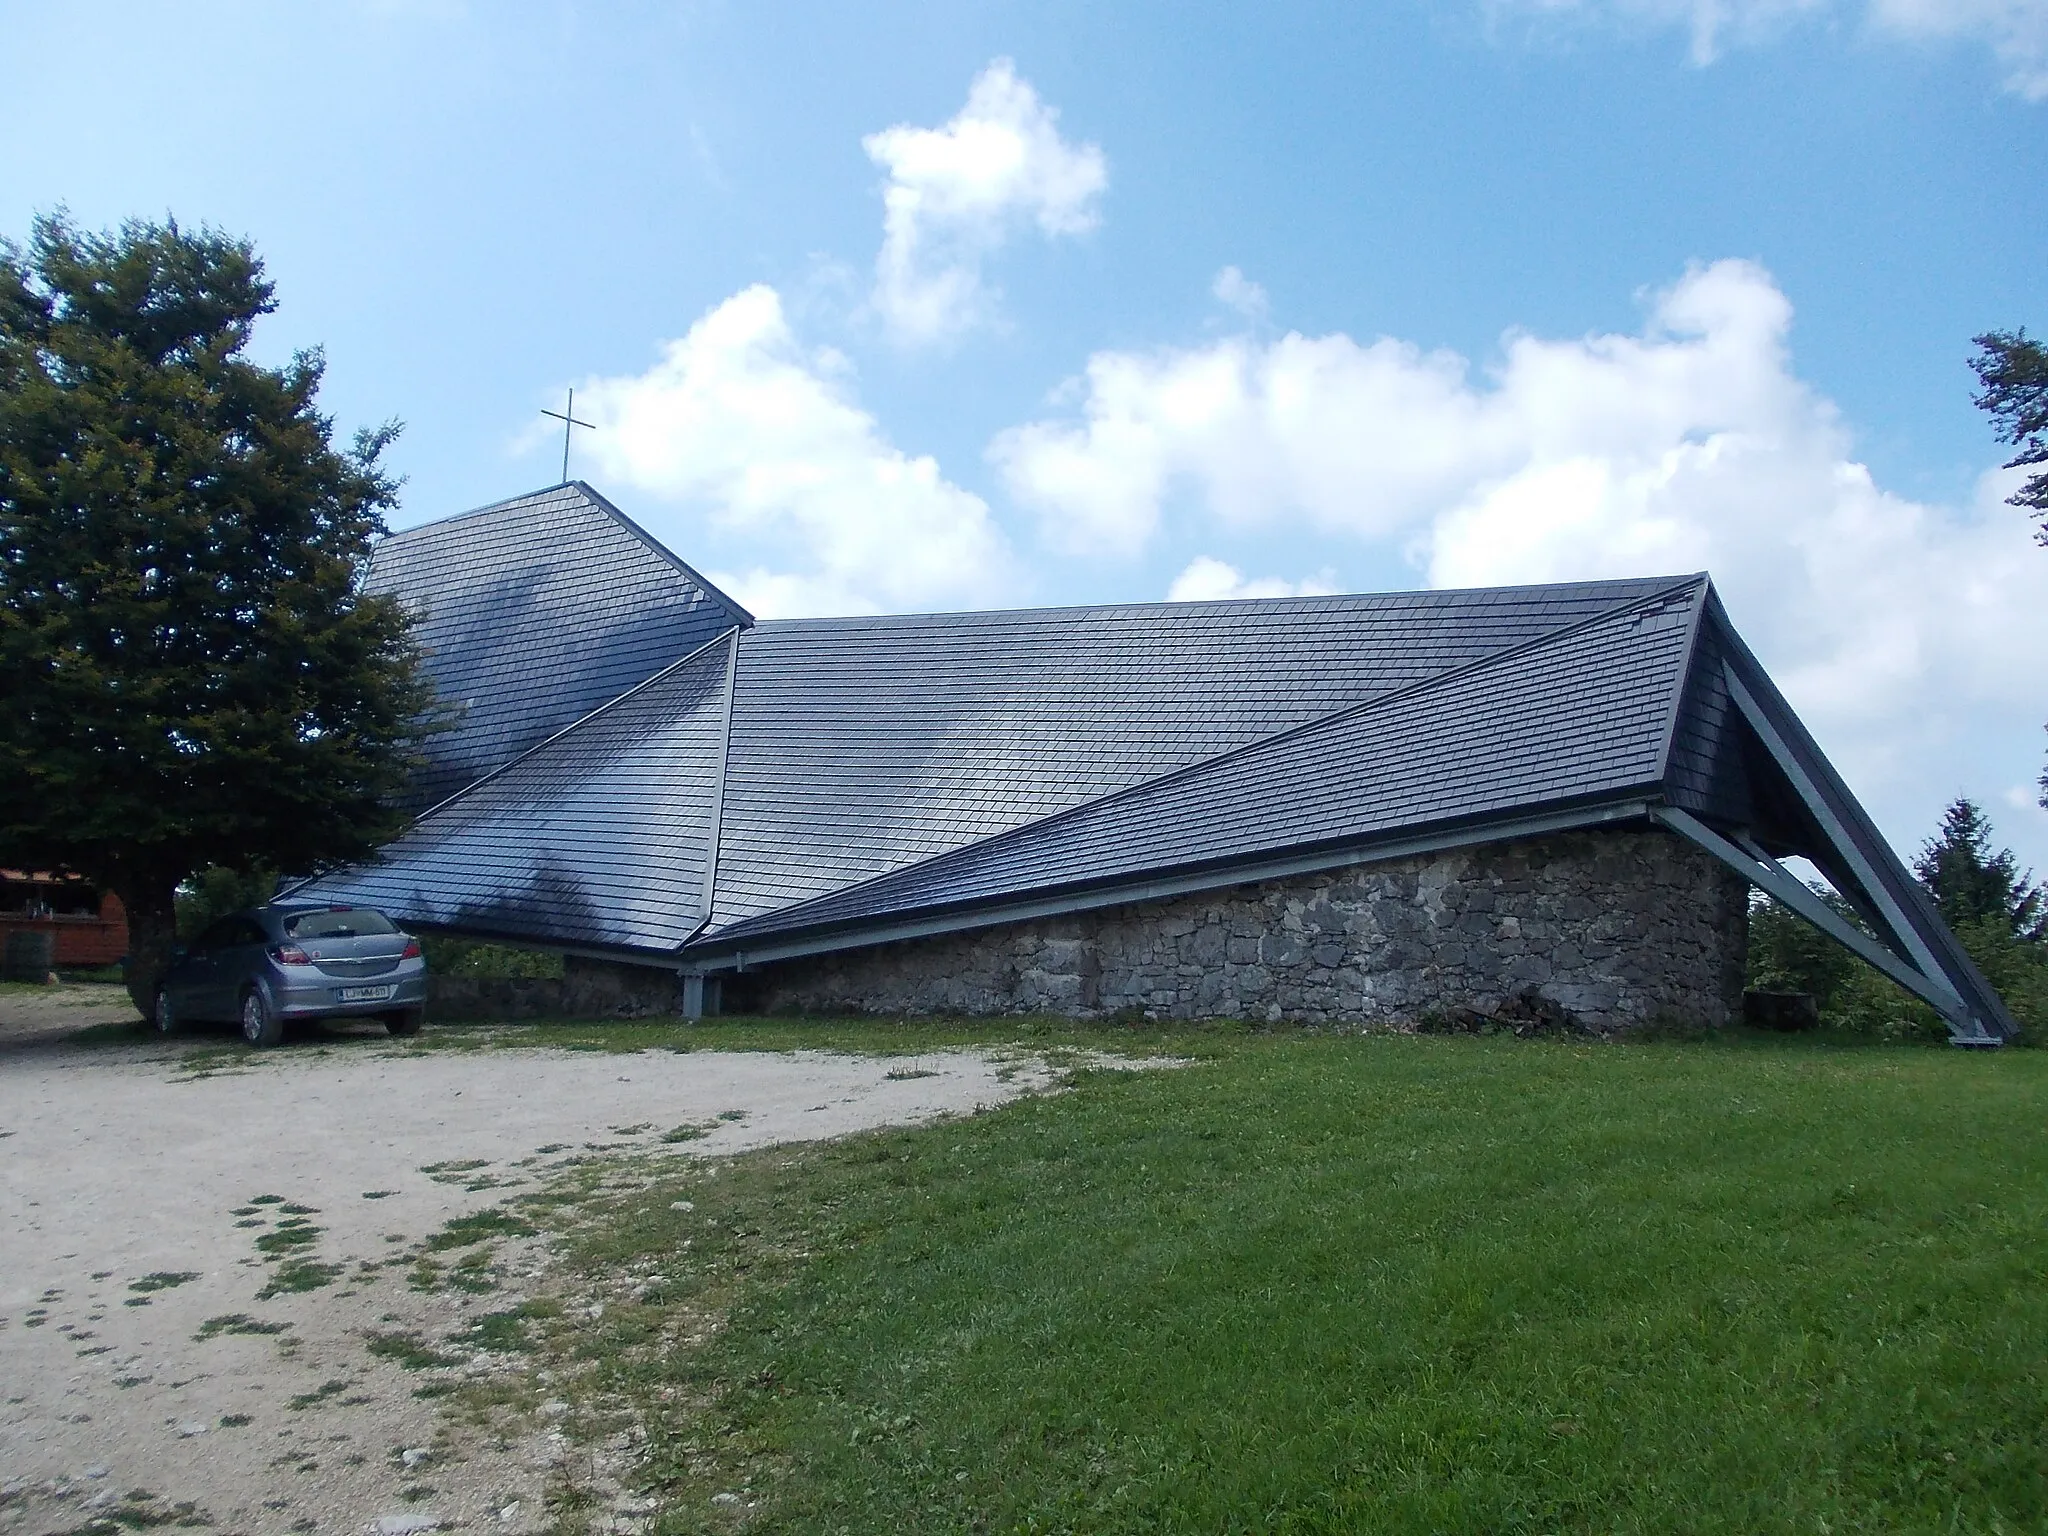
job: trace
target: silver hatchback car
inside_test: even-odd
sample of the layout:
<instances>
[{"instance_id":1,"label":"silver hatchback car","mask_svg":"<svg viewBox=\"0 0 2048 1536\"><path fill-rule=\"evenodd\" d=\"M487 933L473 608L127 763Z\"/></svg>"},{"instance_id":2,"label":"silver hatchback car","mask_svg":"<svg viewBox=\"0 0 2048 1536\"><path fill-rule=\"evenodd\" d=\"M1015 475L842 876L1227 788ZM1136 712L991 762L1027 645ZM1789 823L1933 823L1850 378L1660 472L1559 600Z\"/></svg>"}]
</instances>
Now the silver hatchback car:
<instances>
[{"instance_id":1,"label":"silver hatchback car","mask_svg":"<svg viewBox=\"0 0 2048 1536\"><path fill-rule=\"evenodd\" d=\"M401 931L381 913L369 908L285 903L238 912L215 921L188 947L180 947L156 994L154 1019L158 1031L170 1034L186 1021L239 1022L245 1040L264 1047L281 1041L286 1021L325 1017L379 1016L394 1036L418 1033L426 997L426 968L419 941Z\"/></svg>"}]
</instances>

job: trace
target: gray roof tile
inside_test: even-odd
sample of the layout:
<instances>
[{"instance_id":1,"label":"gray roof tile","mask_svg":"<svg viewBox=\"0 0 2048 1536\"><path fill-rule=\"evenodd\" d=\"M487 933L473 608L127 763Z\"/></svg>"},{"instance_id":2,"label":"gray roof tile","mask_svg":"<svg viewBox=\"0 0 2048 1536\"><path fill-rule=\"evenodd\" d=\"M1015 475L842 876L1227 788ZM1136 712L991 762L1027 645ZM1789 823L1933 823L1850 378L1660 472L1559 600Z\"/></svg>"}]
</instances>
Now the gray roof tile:
<instances>
[{"instance_id":1,"label":"gray roof tile","mask_svg":"<svg viewBox=\"0 0 2048 1536\"><path fill-rule=\"evenodd\" d=\"M721 639L427 815L385 850L379 863L315 880L294 894L373 905L404 921L484 933L590 945L669 950L683 943L702 921L704 885L723 738L731 640Z\"/></svg>"},{"instance_id":2,"label":"gray roof tile","mask_svg":"<svg viewBox=\"0 0 2048 1536\"><path fill-rule=\"evenodd\" d=\"M457 727L429 740L429 768L415 783L411 804L430 805L546 738L749 616L592 491L576 482L396 534L377 545L367 586L399 595L418 613L415 632L427 653L427 668L443 701L460 711Z\"/></svg>"},{"instance_id":3,"label":"gray roof tile","mask_svg":"<svg viewBox=\"0 0 2048 1536\"><path fill-rule=\"evenodd\" d=\"M1686 671L1687 645L1705 583L1692 581L1685 589L1522 646L1100 800L799 906L708 932L700 943L721 948L774 934L1034 896L1142 876L1160 875L1475 818L1490 818L1653 787L1658 781L1673 708Z\"/></svg>"},{"instance_id":4,"label":"gray roof tile","mask_svg":"<svg viewBox=\"0 0 2048 1536\"><path fill-rule=\"evenodd\" d=\"M1675 578L1540 587L762 623L742 638L714 919L720 927L882 874L1154 778L1672 586Z\"/></svg>"},{"instance_id":5,"label":"gray roof tile","mask_svg":"<svg viewBox=\"0 0 2048 1536\"><path fill-rule=\"evenodd\" d=\"M1524 816L1655 797L1667 822L1750 873L1723 835L1814 858L1840 885L1876 871L1863 895L1905 953L1929 949L1950 986L2002 1035L2011 1020L1735 634L1702 577L1464 591L785 622L759 625L588 489L574 484L393 537L377 550L373 583L417 603L436 681L468 714L441 742L423 796L470 786L424 815L378 864L301 886L303 893L371 902L425 926L724 963L752 942L813 949L863 942L894 924L930 931L1017 903L1111 900L1151 879L1221 883L1275 859L1360 853L1414 833L1497 830Z\"/></svg>"}]
</instances>

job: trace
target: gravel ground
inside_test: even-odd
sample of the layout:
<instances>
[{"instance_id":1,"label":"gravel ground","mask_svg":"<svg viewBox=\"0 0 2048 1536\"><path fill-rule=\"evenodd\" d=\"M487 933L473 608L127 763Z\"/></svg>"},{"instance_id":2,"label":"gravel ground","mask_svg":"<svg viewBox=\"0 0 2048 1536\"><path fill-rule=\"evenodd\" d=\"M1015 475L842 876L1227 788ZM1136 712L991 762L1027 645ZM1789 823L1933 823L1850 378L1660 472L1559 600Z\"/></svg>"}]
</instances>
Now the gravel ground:
<instances>
[{"instance_id":1,"label":"gravel ground","mask_svg":"<svg viewBox=\"0 0 2048 1536\"><path fill-rule=\"evenodd\" d=\"M412 1393L419 1379L365 1349L372 1330L445 1339L474 1314L522 1299L411 1289L403 1266L380 1267L459 1215L493 1204L595 1146L704 1158L973 1110L1046 1084L1050 1075L965 1051L889 1060L823 1054L406 1050L371 1037L292 1046L256 1057L154 1046L65 1044L79 1026L134 1017L106 988L57 988L0 992L0 1534L75 1532L95 1520L230 1532L401 1532L435 1523L518 1533L545 1526L540 1493L565 1446L542 1416L524 1437L461 1428ZM294 1260L339 1267L321 1288L263 1295ZM701 1138L670 1147L661 1133L686 1123L716 1126ZM545 1244L533 1243L523 1263L545 1266Z\"/></svg>"}]
</instances>

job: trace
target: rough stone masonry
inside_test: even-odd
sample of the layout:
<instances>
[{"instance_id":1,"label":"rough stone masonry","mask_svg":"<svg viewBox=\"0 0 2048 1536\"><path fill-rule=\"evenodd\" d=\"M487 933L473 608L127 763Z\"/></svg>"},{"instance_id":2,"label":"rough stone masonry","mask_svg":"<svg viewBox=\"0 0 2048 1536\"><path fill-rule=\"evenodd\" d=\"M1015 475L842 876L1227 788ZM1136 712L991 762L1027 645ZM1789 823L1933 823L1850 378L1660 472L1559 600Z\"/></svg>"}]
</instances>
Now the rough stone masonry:
<instances>
[{"instance_id":1,"label":"rough stone masonry","mask_svg":"<svg viewBox=\"0 0 2048 1536\"><path fill-rule=\"evenodd\" d=\"M1054 1013L1087 1018L1128 1011L1156 1019L1220 1017L1382 1027L1539 1015L1605 1035L1657 1023L1718 1027L1741 1015L1748 891L1741 877L1674 835L1652 830L1587 832L1455 850L1191 895L785 962L727 981L728 1011L936 1014Z\"/></svg>"}]
</instances>

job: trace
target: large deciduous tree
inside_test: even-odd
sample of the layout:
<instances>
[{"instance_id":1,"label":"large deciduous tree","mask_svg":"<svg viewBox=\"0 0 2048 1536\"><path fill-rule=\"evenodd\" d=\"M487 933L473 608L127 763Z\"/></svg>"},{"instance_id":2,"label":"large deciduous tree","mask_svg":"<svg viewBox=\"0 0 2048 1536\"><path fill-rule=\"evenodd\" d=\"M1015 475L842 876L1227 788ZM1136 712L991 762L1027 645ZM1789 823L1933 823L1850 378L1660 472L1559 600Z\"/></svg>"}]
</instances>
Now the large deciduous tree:
<instances>
[{"instance_id":1,"label":"large deciduous tree","mask_svg":"<svg viewBox=\"0 0 2048 1536\"><path fill-rule=\"evenodd\" d=\"M2029 338L2023 328L2010 332L1988 332L1972 339L1980 351L1970 363L1982 386L1974 402L1991 416L1998 438L2020 450L2006 466L2014 469L2048 464L2048 348ZM2036 537L2048 544L2048 468L2030 476L2008 502L2032 512L2043 521Z\"/></svg>"},{"instance_id":2,"label":"large deciduous tree","mask_svg":"<svg viewBox=\"0 0 2048 1536\"><path fill-rule=\"evenodd\" d=\"M80 233L61 216L39 219L26 249L0 244L0 784L0 859L80 871L120 896L130 922L129 994L147 1012L174 940L174 892L203 867L305 871L364 857L403 825L390 801L412 767L431 700L401 608L360 588L367 555L396 489L378 461L397 429L391 424L338 449L315 400L324 365L317 350L270 369L245 356L255 322L274 309L273 288L250 244L215 232L133 221L112 234Z\"/></svg>"}]
</instances>

